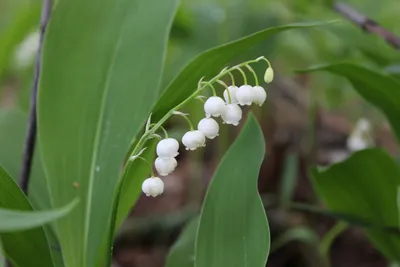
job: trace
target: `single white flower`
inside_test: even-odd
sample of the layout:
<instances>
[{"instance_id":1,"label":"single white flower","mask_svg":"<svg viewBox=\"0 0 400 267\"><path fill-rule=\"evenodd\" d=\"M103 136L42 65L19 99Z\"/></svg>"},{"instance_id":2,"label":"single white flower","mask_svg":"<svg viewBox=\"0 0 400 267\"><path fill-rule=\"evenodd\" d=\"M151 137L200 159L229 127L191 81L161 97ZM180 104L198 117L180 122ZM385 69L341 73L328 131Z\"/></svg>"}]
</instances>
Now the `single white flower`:
<instances>
[{"instance_id":1,"label":"single white flower","mask_svg":"<svg viewBox=\"0 0 400 267\"><path fill-rule=\"evenodd\" d=\"M179 148L179 144L177 140L173 138L167 138L158 142L156 150L158 156L162 158L171 158L175 157L179 154L178 152Z\"/></svg>"},{"instance_id":2,"label":"single white flower","mask_svg":"<svg viewBox=\"0 0 400 267\"><path fill-rule=\"evenodd\" d=\"M171 157L172 158L165 158L157 157L154 164L157 171L160 176L165 176L173 172L177 166L177 162L175 158Z\"/></svg>"},{"instance_id":3,"label":"single white flower","mask_svg":"<svg viewBox=\"0 0 400 267\"><path fill-rule=\"evenodd\" d=\"M260 106L264 103L267 97L267 94L263 87L259 86L255 86L252 88L254 96L253 103L254 103Z\"/></svg>"},{"instance_id":4,"label":"single white flower","mask_svg":"<svg viewBox=\"0 0 400 267\"><path fill-rule=\"evenodd\" d=\"M238 103L243 106L244 105L251 105L254 99L255 98L254 93L252 86L248 85L242 85L237 89L236 96Z\"/></svg>"},{"instance_id":5,"label":"single white flower","mask_svg":"<svg viewBox=\"0 0 400 267\"><path fill-rule=\"evenodd\" d=\"M238 125L242 117L242 111L240 107L236 104L228 104L225 111L221 116L224 122L224 123L229 124L236 126Z\"/></svg>"},{"instance_id":6,"label":"single white flower","mask_svg":"<svg viewBox=\"0 0 400 267\"><path fill-rule=\"evenodd\" d=\"M142 191L147 195L145 196L150 196L155 197L162 194L164 190L164 184L162 180L158 177L149 177L151 178L147 178L142 184Z\"/></svg>"},{"instance_id":7,"label":"single white flower","mask_svg":"<svg viewBox=\"0 0 400 267\"><path fill-rule=\"evenodd\" d=\"M205 136L206 137L210 139L214 139L219 133L219 124L212 118L203 118L198 124L198 130L202 132Z\"/></svg>"},{"instance_id":8,"label":"single white flower","mask_svg":"<svg viewBox=\"0 0 400 267\"><path fill-rule=\"evenodd\" d=\"M269 83L273 81L274 76L274 72L272 68L270 67L268 67L265 73L264 77L264 81L267 83Z\"/></svg>"},{"instance_id":9,"label":"single white flower","mask_svg":"<svg viewBox=\"0 0 400 267\"><path fill-rule=\"evenodd\" d=\"M182 138L182 142L185 146L187 151L188 150L194 150L199 147L205 146L205 134L198 130L194 130L192 131L186 132Z\"/></svg>"},{"instance_id":10,"label":"single white flower","mask_svg":"<svg viewBox=\"0 0 400 267\"><path fill-rule=\"evenodd\" d=\"M34 61L38 52L40 44L40 33L37 31L31 33L17 46L15 51L14 54L14 63L17 68L26 68L30 66Z\"/></svg>"},{"instance_id":11,"label":"single white flower","mask_svg":"<svg viewBox=\"0 0 400 267\"><path fill-rule=\"evenodd\" d=\"M239 103L238 102L236 95L238 88L237 86L230 86L224 91L223 95L226 103L231 104L229 103L235 104ZM229 100L228 89L230 94L231 100L231 102L229 102Z\"/></svg>"},{"instance_id":12,"label":"single white flower","mask_svg":"<svg viewBox=\"0 0 400 267\"><path fill-rule=\"evenodd\" d=\"M374 145L373 139L371 138L371 134L372 128L370 122L364 118L360 118L357 122L347 141L347 148L351 151L353 152L365 149Z\"/></svg>"},{"instance_id":13,"label":"single white flower","mask_svg":"<svg viewBox=\"0 0 400 267\"><path fill-rule=\"evenodd\" d=\"M204 109L205 113L208 118L212 116L217 117L218 117L224 112L225 106L226 105L223 99L219 97L215 96L208 98L204 105Z\"/></svg>"}]
</instances>

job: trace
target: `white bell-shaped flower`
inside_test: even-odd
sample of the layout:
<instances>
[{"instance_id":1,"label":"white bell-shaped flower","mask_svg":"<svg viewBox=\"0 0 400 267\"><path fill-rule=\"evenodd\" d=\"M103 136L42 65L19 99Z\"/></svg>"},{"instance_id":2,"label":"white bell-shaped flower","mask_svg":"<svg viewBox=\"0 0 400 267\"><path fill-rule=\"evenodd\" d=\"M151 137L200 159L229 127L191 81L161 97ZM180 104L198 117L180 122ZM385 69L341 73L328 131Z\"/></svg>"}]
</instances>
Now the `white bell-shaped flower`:
<instances>
[{"instance_id":1,"label":"white bell-shaped flower","mask_svg":"<svg viewBox=\"0 0 400 267\"><path fill-rule=\"evenodd\" d=\"M237 89L236 96L238 103L243 106L244 105L251 105L254 99L255 98L254 93L252 86L248 85L242 85Z\"/></svg>"},{"instance_id":2,"label":"white bell-shaped flower","mask_svg":"<svg viewBox=\"0 0 400 267\"><path fill-rule=\"evenodd\" d=\"M160 176L165 176L173 172L177 166L177 162L175 158L165 158L158 157L155 161L155 167L157 171Z\"/></svg>"},{"instance_id":3,"label":"white bell-shaped flower","mask_svg":"<svg viewBox=\"0 0 400 267\"><path fill-rule=\"evenodd\" d=\"M204 105L204 109L205 113L208 118L212 116L217 117L222 116L220 115L224 112L225 106L226 105L223 99L219 97L215 96L211 96L213 97L208 98Z\"/></svg>"},{"instance_id":4,"label":"white bell-shaped flower","mask_svg":"<svg viewBox=\"0 0 400 267\"><path fill-rule=\"evenodd\" d=\"M273 81L274 76L274 72L272 68L270 67L268 67L265 73L264 77L264 81L267 83L269 83Z\"/></svg>"},{"instance_id":5,"label":"white bell-shaped flower","mask_svg":"<svg viewBox=\"0 0 400 267\"><path fill-rule=\"evenodd\" d=\"M372 127L370 123L367 119L363 118L362 118L357 121L357 122L353 130L347 140L347 148L351 151L353 152L365 149L370 147L374 145L374 142L372 136L371 137L372 131Z\"/></svg>"},{"instance_id":6,"label":"white bell-shaped flower","mask_svg":"<svg viewBox=\"0 0 400 267\"><path fill-rule=\"evenodd\" d=\"M242 111L240 107L236 104L228 104L225 111L221 116L224 122L224 123L229 124L236 126L238 125L242 117Z\"/></svg>"},{"instance_id":7,"label":"white bell-shaped flower","mask_svg":"<svg viewBox=\"0 0 400 267\"><path fill-rule=\"evenodd\" d=\"M165 158L171 158L175 157L179 154L178 152L179 148L179 144L177 140L173 138L167 138L158 142L156 150L158 157Z\"/></svg>"},{"instance_id":8,"label":"white bell-shaped flower","mask_svg":"<svg viewBox=\"0 0 400 267\"><path fill-rule=\"evenodd\" d=\"M185 146L187 151L188 150L194 150L199 147L205 146L205 134L198 130L194 130L192 131L186 132L182 138L182 142Z\"/></svg>"},{"instance_id":9,"label":"white bell-shaped flower","mask_svg":"<svg viewBox=\"0 0 400 267\"><path fill-rule=\"evenodd\" d=\"M150 196L155 197L163 193L164 189L164 184L162 180L158 177L149 177L151 178L147 178L142 184L142 191L147 195L145 196Z\"/></svg>"},{"instance_id":10,"label":"white bell-shaped flower","mask_svg":"<svg viewBox=\"0 0 400 267\"><path fill-rule=\"evenodd\" d=\"M214 139L219 133L219 124L212 118L203 118L198 124L198 130L202 132L205 136L206 137L210 139Z\"/></svg>"},{"instance_id":11,"label":"white bell-shaped flower","mask_svg":"<svg viewBox=\"0 0 400 267\"><path fill-rule=\"evenodd\" d=\"M252 88L254 96L253 103L254 103L260 106L264 103L267 97L267 94L264 88L260 86L255 86Z\"/></svg>"},{"instance_id":12,"label":"white bell-shaped flower","mask_svg":"<svg viewBox=\"0 0 400 267\"><path fill-rule=\"evenodd\" d=\"M236 95L238 88L237 86L230 86L224 91L223 95L226 103L231 104L229 103L235 104L239 103L238 102ZM231 102L229 102L229 100L228 89L231 98Z\"/></svg>"}]
</instances>

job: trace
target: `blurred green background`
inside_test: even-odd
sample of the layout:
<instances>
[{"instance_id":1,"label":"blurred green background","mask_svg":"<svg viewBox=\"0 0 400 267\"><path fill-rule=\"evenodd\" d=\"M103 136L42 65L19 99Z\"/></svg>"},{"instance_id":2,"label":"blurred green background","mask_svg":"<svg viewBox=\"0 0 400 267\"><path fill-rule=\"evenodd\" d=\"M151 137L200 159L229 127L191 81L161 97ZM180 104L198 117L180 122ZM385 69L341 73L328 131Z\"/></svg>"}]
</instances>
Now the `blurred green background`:
<instances>
[{"instance_id":1,"label":"blurred green background","mask_svg":"<svg viewBox=\"0 0 400 267\"><path fill-rule=\"evenodd\" d=\"M373 135L376 145L385 148L393 155L397 155L397 145L382 114L361 99L344 78L323 72L312 74L297 74L293 71L322 63L353 62L400 77L400 53L386 43L382 38L367 33L333 10L332 1L308 0L184 0L181 5L174 22L169 43L163 84L167 85L186 63L198 54L210 48L269 27L295 22L339 19L340 22L328 27L289 31L278 35L247 53L238 54L235 63L262 55L271 60L277 78L267 87L268 103L267 107L253 109L263 129L267 145L267 155L260 174L259 187L267 209L272 235L272 248L268 267L328 266L326 259L328 252L332 266L366 266L376 267L389 265L377 251L370 245L360 229L347 227L327 217L289 209L288 203L296 201L318 204L319 200L309 182L308 167L316 165L328 165L346 158L349 152L345 144L355 122L361 117L369 118L373 126ZM221 157L240 129L230 130L223 125L220 138L212 141L205 150L189 154L183 153L179 156L181 163L171 179L166 179L166 193L157 199L141 198L116 239L115 266L128 267L163 267L170 247L175 241L185 223L198 211L208 182ZM29 94L33 79L33 68L38 46L38 26L42 2L29 0L0 0L0 146L0 162L13 177L17 177L21 158L26 115L29 105ZM400 35L400 2L393 0L354 0L342 2L376 21L393 33ZM177 117L167 125L172 135L181 136L187 129L186 123ZM203 115L201 104L186 108L197 122ZM266 67L260 65L256 70L261 78Z\"/></svg>"}]
</instances>

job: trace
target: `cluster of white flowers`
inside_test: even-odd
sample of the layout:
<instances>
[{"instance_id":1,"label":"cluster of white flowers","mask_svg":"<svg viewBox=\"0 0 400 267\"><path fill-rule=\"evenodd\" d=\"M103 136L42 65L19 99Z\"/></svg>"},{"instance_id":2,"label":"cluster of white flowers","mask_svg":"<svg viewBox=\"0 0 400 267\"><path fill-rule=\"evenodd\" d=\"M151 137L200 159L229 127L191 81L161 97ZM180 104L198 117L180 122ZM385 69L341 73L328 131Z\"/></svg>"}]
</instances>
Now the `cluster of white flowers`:
<instances>
[{"instance_id":1,"label":"cluster of white flowers","mask_svg":"<svg viewBox=\"0 0 400 267\"><path fill-rule=\"evenodd\" d=\"M192 129L184 134L182 138L182 143L187 150L195 150L200 147L204 147L206 142L206 138L213 139L219 135L219 124L214 118L221 117L223 123L237 126L242 118L242 110L240 106L249 106L253 104L261 106L267 98L267 94L264 88L258 85L252 86L246 84L239 87L234 85L226 87L223 93L223 98L216 96L214 90L214 96L210 97L205 101L204 106L205 118L201 119L197 126L197 130ZM166 176L173 172L177 166L177 162L175 158L178 154L179 144L177 140L173 138L165 138L157 143L157 157L154 164L157 171L160 176ZM142 191L148 196L157 196L163 193L164 189L164 184L161 178L153 176L145 180L142 185ZM263 78L267 84L273 80L273 70L269 66ZM176 111L175 114L186 116L187 115Z\"/></svg>"}]
</instances>

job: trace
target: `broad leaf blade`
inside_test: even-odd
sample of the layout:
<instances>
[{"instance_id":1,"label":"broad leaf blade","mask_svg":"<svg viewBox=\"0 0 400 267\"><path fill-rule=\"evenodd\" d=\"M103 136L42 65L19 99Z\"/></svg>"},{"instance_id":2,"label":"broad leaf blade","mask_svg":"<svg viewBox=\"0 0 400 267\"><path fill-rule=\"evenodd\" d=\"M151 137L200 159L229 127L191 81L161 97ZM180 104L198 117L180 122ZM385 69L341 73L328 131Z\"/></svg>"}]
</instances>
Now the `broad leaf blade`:
<instances>
[{"instance_id":1,"label":"broad leaf blade","mask_svg":"<svg viewBox=\"0 0 400 267\"><path fill-rule=\"evenodd\" d=\"M77 196L82 200L72 215L59 221L58 225L60 241L63 251L66 267L94 266L98 256L105 256L105 249L102 245L108 235L114 194L126 151L131 141L145 122L157 95L164 60L165 48L173 17L177 4L176 0L157 1L153 0L92 0L86 1L73 0L58 2L48 26L43 54L42 76L40 81L38 118L40 143L46 172L48 174L54 206L58 208ZM147 19L151 13L152 19Z\"/></svg>"},{"instance_id":2,"label":"broad leaf blade","mask_svg":"<svg viewBox=\"0 0 400 267\"><path fill-rule=\"evenodd\" d=\"M153 111L153 118L156 120L168 112L173 107L179 104L191 94L192 94L197 87L198 81L204 76L209 79L220 71L232 60L240 54L272 36L286 30L300 28L307 28L331 24L332 22L298 23L270 28L253 34L237 40L217 47L204 52L191 61L177 76L168 86L157 103Z\"/></svg>"},{"instance_id":3,"label":"broad leaf blade","mask_svg":"<svg viewBox=\"0 0 400 267\"><path fill-rule=\"evenodd\" d=\"M4 252L11 259L20 267L25 267L38 266L49 267L53 266L49 245L44 231L42 227L19 232L3 234L0 235L2 240ZM33 211L33 209L26 197L10 176L0 167L0 208L29 211Z\"/></svg>"},{"instance_id":4,"label":"broad leaf blade","mask_svg":"<svg viewBox=\"0 0 400 267\"><path fill-rule=\"evenodd\" d=\"M143 161L138 159L133 162L131 167L126 177L122 182L121 191L119 195L119 199L116 223L117 230L129 212L132 206L137 200L142 192L141 190L141 186L143 182L149 175L149 167ZM148 162L154 162L156 145L158 141L157 139L152 139L145 145L146 149L141 156L143 158Z\"/></svg>"},{"instance_id":5,"label":"broad leaf blade","mask_svg":"<svg viewBox=\"0 0 400 267\"><path fill-rule=\"evenodd\" d=\"M241 267L245 266L264 267L266 263L270 246L270 233L264 208L257 190L258 175L265 152L265 145L262 132L254 118L251 114L241 133L222 160L213 178L204 201L197 234L195 262L195 267L218 267L222 266Z\"/></svg>"},{"instance_id":6,"label":"broad leaf blade","mask_svg":"<svg viewBox=\"0 0 400 267\"><path fill-rule=\"evenodd\" d=\"M338 63L336 64L324 65L300 71L302 72L307 72L325 70L346 77L352 84L355 90L367 101L382 111L390 122L399 142L400 140L400 124L398 123L400 120L400 83L389 75L382 73L351 63Z\"/></svg>"},{"instance_id":7,"label":"broad leaf blade","mask_svg":"<svg viewBox=\"0 0 400 267\"><path fill-rule=\"evenodd\" d=\"M313 170L313 182L317 191L324 201L330 211L351 214L372 222L378 225L389 226L394 226L398 225L397 198L397 188L400 184L400 171L397 165L384 151L377 149L370 149L355 153L348 160L334 165L328 169L323 171ZM395 260L400 260L400 236L389 232L377 229L368 229L366 232L368 236L375 245L388 259Z\"/></svg>"},{"instance_id":8,"label":"broad leaf blade","mask_svg":"<svg viewBox=\"0 0 400 267\"><path fill-rule=\"evenodd\" d=\"M2 148L0 151L0 164L7 172L11 177L15 178L19 177L22 159L23 144L25 139L27 122L27 114L18 109L12 109L10 110L0 110L0 147ZM34 207L39 210L47 209L51 208L49 193L40 157L40 150L36 149L34 157L29 186L28 198Z\"/></svg>"},{"instance_id":9,"label":"broad leaf blade","mask_svg":"<svg viewBox=\"0 0 400 267\"><path fill-rule=\"evenodd\" d=\"M195 246L196 236L198 228L199 221L197 216L189 222L185 227L181 234L180 234L179 238L172 247L169 253L166 263L166 267L194 267L195 255Z\"/></svg>"},{"instance_id":10,"label":"broad leaf blade","mask_svg":"<svg viewBox=\"0 0 400 267\"><path fill-rule=\"evenodd\" d=\"M7 209L0 208L0 233L12 232L30 229L38 227L53 221L62 217L69 213L76 205L79 202L74 201L66 206L61 208L47 211L18 211Z\"/></svg>"}]
</instances>

